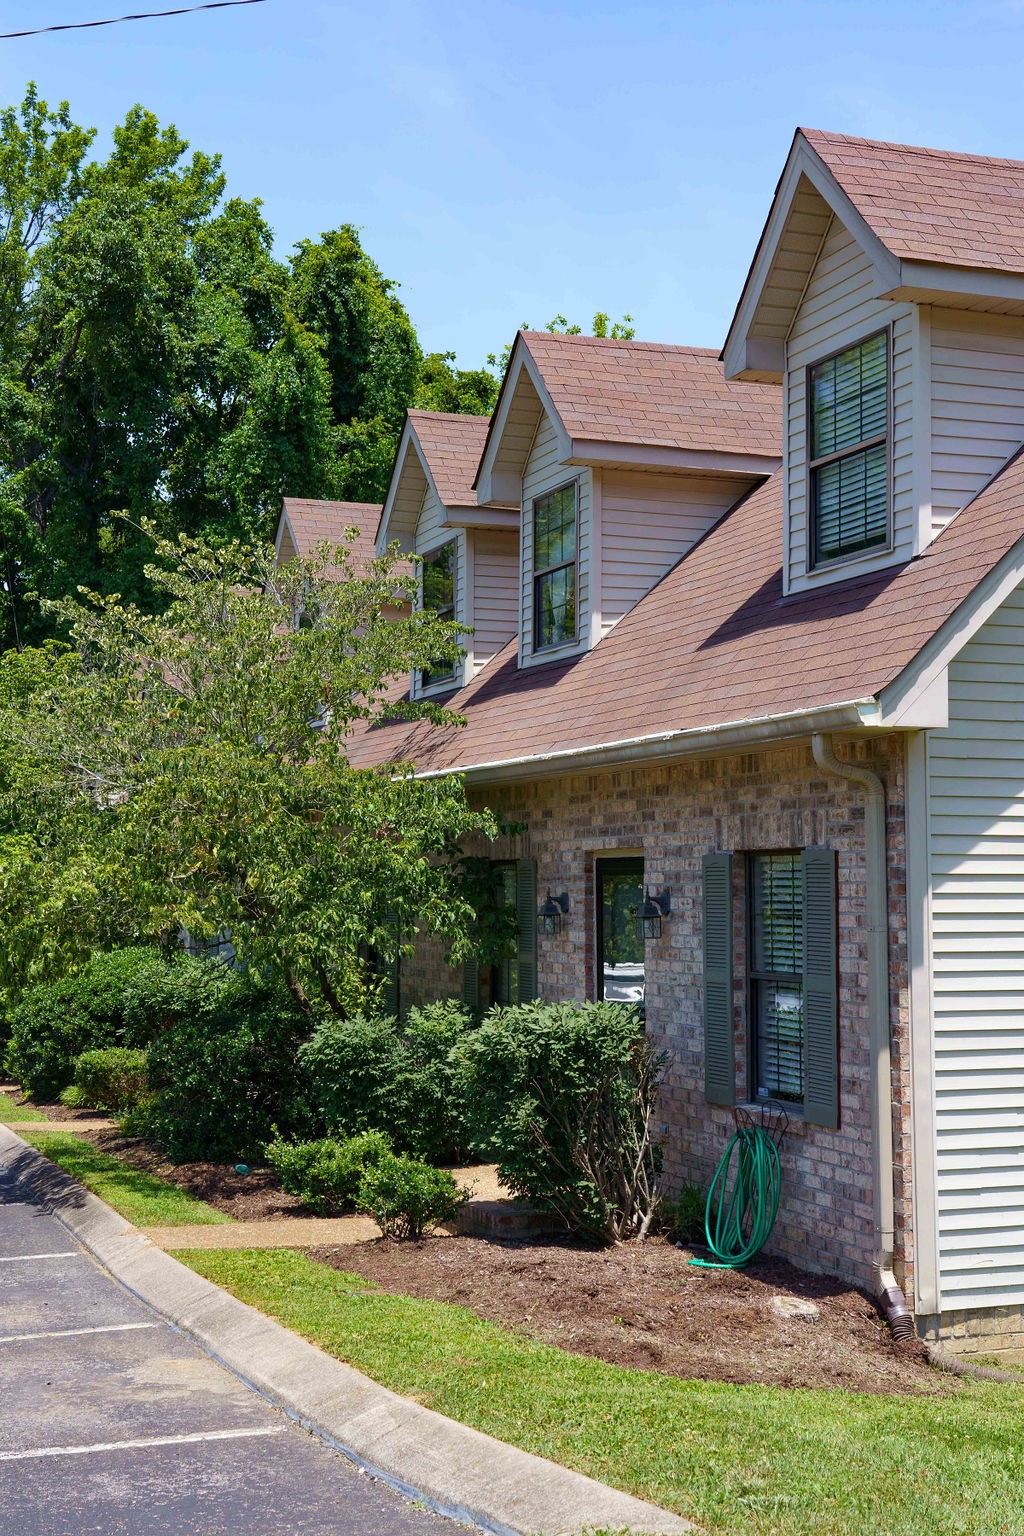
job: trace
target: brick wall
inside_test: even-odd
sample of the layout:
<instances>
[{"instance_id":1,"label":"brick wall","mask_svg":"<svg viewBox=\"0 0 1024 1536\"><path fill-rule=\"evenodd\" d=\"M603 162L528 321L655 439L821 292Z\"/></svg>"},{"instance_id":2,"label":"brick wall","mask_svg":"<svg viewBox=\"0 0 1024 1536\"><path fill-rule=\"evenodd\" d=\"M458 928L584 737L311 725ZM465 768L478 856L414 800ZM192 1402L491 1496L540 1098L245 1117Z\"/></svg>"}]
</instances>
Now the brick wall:
<instances>
[{"instance_id":1,"label":"brick wall","mask_svg":"<svg viewBox=\"0 0 1024 1536\"><path fill-rule=\"evenodd\" d=\"M538 977L541 994L551 1000L595 995L594 862L602 854L643 853L647 884L672 889L672 914L646 952L647 1028L673 1057L663 1096L667 1185L708 1180L735 1125L731 1112L704 1103L700 861L705 852L721 848L735 852L737 1092L746 1095L746 1026L744 852L823 845L836 849L838 862L840 997L840 1129L833 1132L795 1122L783 1147L783 1200L770 1249L802 1266L867 1286L872 1280L873 1237L870 1147L870 1060L865 996L866 976L863 795L856 785L826 774L814 764L808 742L777 749L672 765L539 780L473 792L476 797L527 826L525 834L493 848L494 857L530 856L537 860L539 892L568 890L571 904L561 935L538 937ZM901 1276L912 1282L910 1214L910 1136L903 752L901 737L841 746L838 752L879 771L887 787L894 1110L897 1145L897 1261ZM436 945L426 943L402 970L405 1002L459 992L459 976L443 966Z\"/></svg>"}]
</instances>

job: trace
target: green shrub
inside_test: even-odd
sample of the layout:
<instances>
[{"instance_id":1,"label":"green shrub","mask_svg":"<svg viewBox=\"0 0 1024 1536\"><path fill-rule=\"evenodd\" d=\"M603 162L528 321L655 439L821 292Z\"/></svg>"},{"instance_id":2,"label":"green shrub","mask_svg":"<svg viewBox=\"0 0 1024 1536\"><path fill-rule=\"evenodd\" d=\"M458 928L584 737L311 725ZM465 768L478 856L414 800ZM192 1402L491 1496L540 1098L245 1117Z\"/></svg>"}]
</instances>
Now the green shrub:
<instances>
[{"instance_id":1,"label":"green shrub","mask_svg":"<svg viewBox=\"0 0 1024 1536\"><path fill-rule=\"evenodd\" d=\"M82 1088L73 1083L61 1091L58 1097L59 1104L67 1108L77 1110L91 1107L88 1097Z\"/></svg>"},{"instance_id":2,"label":"green shrub","mask_svg":"<svg viewBox=\"0 0 1024 1536\"><path fill-rule=\"evenodd\" d=\"M289 1142L278 1136L265 1147L264 1156L288 1193L298 1196L313 1213L320 1216L332 1216L353 1210L365 1170L391 1153L391 1142L382 1131L368 1131L344 1140L330 1138L301 1142Z\"/></svg>"},{"instance_id":3,"label":"green shrub","mask_svg":"<svg viewBox=\"0 0 1024 1536\"><path fill-rule=\"evenodd\" d=\"M696 1242L704 1242L706 1238L705 1221L707 1197L705 1189L696 1183L685 1182L676 1197L663 1201L662 1218L666 1232L673 1240L688 1246Z\"/></svg>"},{"instance_id":4,"label":"green shrub","mask_svg":"<svg viewBox=\"0 0 1024 1536\"><path fill-rule=\"evenodd\" d=\"M385 1238L419 1239L429 1230L442 1223L454 1220L469 1197L468 1192L460 1188L450 1174L427 1163L388 1152L365 1169L356 1198L356 1209L374 1218Z\"/></svg>"},{"instance_id":5,"label":"green shrub","mask_svg":"<svg viewBox=\"0 0 1024 1536\"><path fill-rule=\"evenodd\" d=\"M76 1059L85 1051L115 1047L143 1048L178 1020L201 1016L215 1006L224 988L232 986L231 972L223 966L177 953L168 956L154 948L131 948L95 955L82 971L57 982L29 988L11 1014L11 1032L5 1066L32 1097L50 1099L71 1083Z\"/></svg>"},{"instance_id":6,"label":"green shrub","mask_svg":"<svg viewBox=\"0 0 1024 1536\"><path fill-rule=\"evenodd\" d=\"M141 1138L146 1139L154 1138L157 1130L153 1097L149 1095L145 1100L118 1117L116 1124L120 1135L129 1139Z\"/></svg>"},{"instance_id":7,"label":"green shrub","mask_svg":"<svg viewBox=\"0 0 1024 1536\"><path fill-rule=\"evenodd\" d=\"M255 1160L277 1124L289 1133L303 1128L307 1112L296 1090L296 1051L308 1031L308 1022L285 991L246 981L238 975L215 1012L174 1025L155 1041L149 1052L149 1079L154 1098L151 1118L152 1132L172 1159Z\"/></svg>"},{"instance_id":8,"label":"green shrub","mask_svg":"<svg viewBox=\"0 0 1024 1536\"><path fill-rule=\"evenodd\" d=\"M352 1135L367 1129L384 1128L398 1149L437 1163L463 1161L470 1151L462 1075L453 1059L453 1050L473 1028L470 1013L454 1002L442 1002L420 1009L412 1008L402 1023L386 1016L323 1020L299 1054L308 1102L318 1124L326 1131Z\"/></svg>"},{"instance_id":9,"label":"green shrub","mask_svg":"<svg viewBox=\"0 0 1024 1536\"><path fill-rule=\"evenodd\" d=\"M78 1090L85 1105L116 1114L136 1108L144 1099L148 1092L147 1055L145 1051L120 1046L83 1052L76 1060L74 1088Z\"/></svg>"},{"instance_id":10,"label":"green shrub","mask_svg":"<svg viewBox=\"0 0 1024 1536\"><path fill-rule=\"evenodd\" d=\"M660 1151L651 1138L654 1104L666 1059L652 1050L634 1011L617 1003L553 1004L532 1003L489 1012L478 1030L464 1040L458 1052L477 1152L498 1163L503 1182L517 1195L558 1214L571 1228L606 1241L647 1233L657 1211Z\"/></svg>"}]
</instances>

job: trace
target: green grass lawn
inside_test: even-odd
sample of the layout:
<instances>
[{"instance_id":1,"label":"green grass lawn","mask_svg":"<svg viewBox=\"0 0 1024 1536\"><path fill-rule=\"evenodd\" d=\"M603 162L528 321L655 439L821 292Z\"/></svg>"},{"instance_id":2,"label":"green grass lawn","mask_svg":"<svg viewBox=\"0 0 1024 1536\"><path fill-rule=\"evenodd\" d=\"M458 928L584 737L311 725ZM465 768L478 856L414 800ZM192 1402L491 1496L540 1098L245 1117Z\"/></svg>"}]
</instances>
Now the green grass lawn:
<instances>
[{"instance_id":1,"label":"green grass lawn","mask_svg":"<svg viewBox=\"0 0 1024 1536\"><path fill-rule=\"evenodd\" d=\"M393 1295L289 1251L191 1251L175 1255L195 1270L387 1386L472 1426L688 1516L708 1531L799 1536L1021 1536L1024 1531L1024 1388L972 1382L940 1397L889 1396L688 1381L619 1367L543 1345L452 1305Z\"/></svg>"},{"instance_id":2,"label":"green grass lawn","mask_svg":"<svg viewBox=\"0 0 1024 1536\"><path fill-rule=\"evenodd\" d=\"M42 1112L28 1107L19 1108L8 1094L0 1092L0 1124L36 1121L45 1121L46 1117Z\"/></svg>"},{"instance_id":3,"label":"green grass lawn","mask_svg":"<svg viewBox=\"0 0 1024 1536\"><path fill-rule=\"evenodd\" d=\"M105 1201L127 1219L139 1226L157 1226L187 1224L221 1224L233 1219L181 1189L153 1175L128 1166L73 1134L47 1126L25 1130L25 1138L55 1163Z\"/></svg>"}]
</instances>

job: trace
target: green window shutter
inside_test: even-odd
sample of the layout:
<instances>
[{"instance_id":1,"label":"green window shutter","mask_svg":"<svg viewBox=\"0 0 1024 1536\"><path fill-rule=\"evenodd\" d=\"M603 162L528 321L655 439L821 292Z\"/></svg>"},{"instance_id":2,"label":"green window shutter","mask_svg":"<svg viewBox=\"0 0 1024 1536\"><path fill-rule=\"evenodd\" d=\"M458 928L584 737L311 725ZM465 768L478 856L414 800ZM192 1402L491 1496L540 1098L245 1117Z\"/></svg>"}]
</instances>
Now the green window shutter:
<instances>
[{"instance_id":1,"label":"green window shutter","mask_svg":"<svg viewBox=\"0 0 1024 1536\"><path fill-rule=\"evenodd\" d=\"M476 956L467 958L463 963L461 995L461 1000L464 1006L474 1012L480 1008L479 972L479 965Z\"/></svg>"},{"instance_id":2,"label":"green window shutter","mask_svg":"<svg viewBox=\"0 0 1024 1536\"><path fill-rule=\"evenodd\" d=\"M835 1130L839 1126L838 1055L838 966L836 853L831 849L810 847L800 855L804 888L805 1118L811 1123Z\"/></svg>"},{"instance_id":3,"label":"green window shutter","mask_svg":"<svg viewBox=\"0 0 1024 1536\"><path fill-rule=\"evenodd\" d=\"M518 927L518 998L521 1003L532 1001L538 996L536 941L537 913L537 885L535 860L519 858L516 862L516 896Z\"/></svg>"},{"instance_id":4,"label":"green window shutter","mask_svg":"<svg viewBox=\"0 0 1024 1536\"><path fill-rule=\"evenodd\" d=\"M736 1062L733 1011L733 952L732 855L727 853L711 853L703 857L703 967L705 1062L705 1097L708 1102L728 1106L735 1104Z\"/></svg>"},{"instance_id":5,"label":"green window shutter","mask_svg":"<svg viewBox=\"0 0 1024 1536\"><path fill-rule=\"evenodd\" d=\"M394 952L385 963L384 972L384 985L382 993L382 1003L386 1013L398 1017L400 1010L400 957L397 951L397 946L400 941L400 930L397 918L389 914L386 920L386 925L391 936Z\"/></svg>"}]
</instances>

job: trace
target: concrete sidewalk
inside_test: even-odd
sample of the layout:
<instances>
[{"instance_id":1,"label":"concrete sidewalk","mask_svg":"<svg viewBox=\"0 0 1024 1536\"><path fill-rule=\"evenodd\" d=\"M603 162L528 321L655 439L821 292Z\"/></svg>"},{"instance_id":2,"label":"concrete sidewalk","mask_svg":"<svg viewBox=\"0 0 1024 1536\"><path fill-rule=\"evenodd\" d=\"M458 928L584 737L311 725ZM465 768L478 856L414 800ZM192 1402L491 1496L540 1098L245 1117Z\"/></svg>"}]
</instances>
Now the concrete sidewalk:
<instances>
[{"instance_id":1,"label":"concrete sidewalk","mask_svg":"<svg viewBox=\"0 0 1024 1536\"><path fill-rule=\"evenodd\" d=\"M371 1472L438 1511L502 1536L566 1536L604 1529L671 1536L694 1529L687 1521L563 1467L507 1445L387 1390L185 1268L9 1130L0 1127L0 1170L22 1198L53 1212L63 1230L85 1246L102 1267L165 1322L170 1322L272 1403L284 1408ZM299 1524L288 1527L291 1536L332 1532L335 1527ZM234 1536L241 1531L263 1532L242 1522L223 1528ZM359 1528L372 1536L388 1528L368 1524ZM145 1526L146 1536L163 1536L162 1528ZM203 1527L204 1536L220 1536L220 1527ZM23 1536L38 1536L30 1525Z\"/></svg>"}]
</instances>

